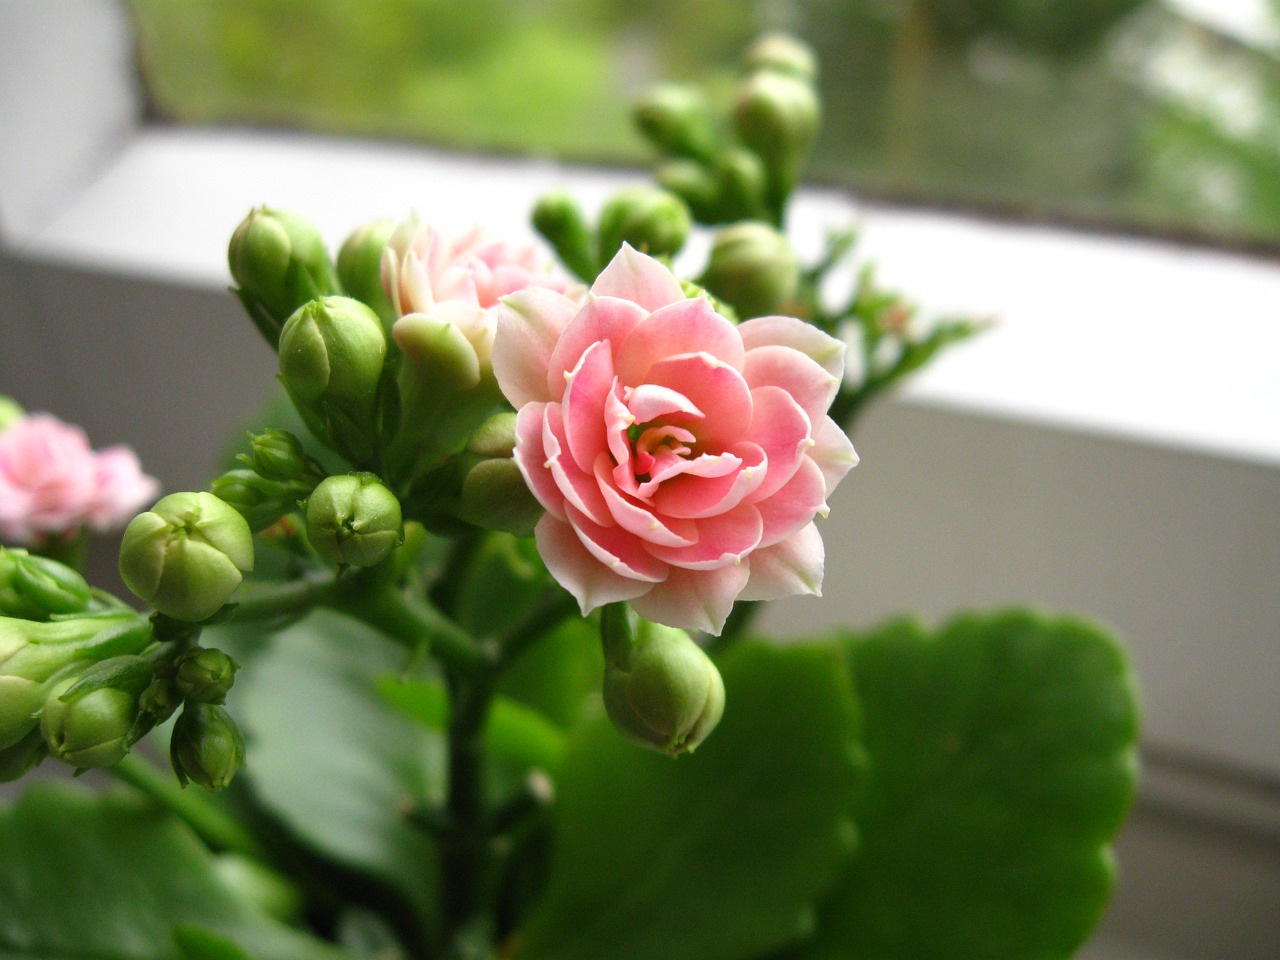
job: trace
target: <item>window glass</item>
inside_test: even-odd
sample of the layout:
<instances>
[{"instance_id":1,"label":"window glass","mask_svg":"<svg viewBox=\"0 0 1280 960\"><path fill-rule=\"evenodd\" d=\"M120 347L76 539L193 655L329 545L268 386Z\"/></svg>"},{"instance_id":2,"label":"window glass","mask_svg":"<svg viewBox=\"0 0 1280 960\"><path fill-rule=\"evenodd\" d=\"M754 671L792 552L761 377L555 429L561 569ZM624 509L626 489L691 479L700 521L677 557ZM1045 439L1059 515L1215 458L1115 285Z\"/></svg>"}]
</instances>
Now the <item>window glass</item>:
<instances>
[{"instance_id":1,"label":"window glass","mask_svg":"<svg viewBox=\"0 0 1280 960\"><path fill-rule=\"evenodd\" d=\"M408 138L446 146L604 162L644 162L644 146L629 126L626 103L659 79L696 80L728 96L739 51L764 29L788 29L812 43L821 57L827 120L810 172L813 179L852 186L863 194L1270 246L1280 243L1280 66L1270 0L658 0L630 5L598 0L363 0L130 0L139 28L140 58L158 115L190 123L266 123L353 134Z\"/></svg>"}]
</instances>

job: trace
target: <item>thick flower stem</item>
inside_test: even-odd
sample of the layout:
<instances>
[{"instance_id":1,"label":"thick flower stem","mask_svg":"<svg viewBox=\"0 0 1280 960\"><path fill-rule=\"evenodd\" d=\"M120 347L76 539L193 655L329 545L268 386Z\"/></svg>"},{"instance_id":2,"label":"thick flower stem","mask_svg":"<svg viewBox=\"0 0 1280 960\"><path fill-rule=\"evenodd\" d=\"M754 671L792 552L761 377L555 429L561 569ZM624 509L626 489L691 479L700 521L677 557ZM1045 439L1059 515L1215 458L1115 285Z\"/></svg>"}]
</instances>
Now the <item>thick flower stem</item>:
<instances>
[{"instance_id":1,"label":"thick flower stem","mask_svg":"<svg viewBox=\"0 0 1280 960\"><path fill-rule=\"evenodd\" d=\"M482 914L490 865L490 848L486 805L483 791L484 771L482 735L493 693L492 678L452 678L450 683L451 707L447 736L448 762L447 827L441 839L444 914L447 932L448 954L451 958L481 958L493 952L485 947L486 936Z\"/></svg>"},{"instance_id":2,"label":"thick flower stem","mask_svg":"<svg viewBox=\"0 0 1280 960\"><path fill-rule=\"evenodd\" d=\"M247 583L233 598L235 605L235 621L242 622L271 619L290 616L302 616L315 606L323 604L333 596L336 588L335 579L329 574L276 583Z\"/></svg>"},{"instance_id":3,"label":"thick flower stem","mask_svg":"<svg viewBox=\"0 0 1280 960\"><path fill-rule=\"evenodd\" d=\"M166 774L138 755L132 754L107 769L116 777L134 788L187 824L210 848L216 851L232 851L257 860L266 860L265 852L254 836L245 829L241 823L229 815L196 789L183 789L171 774Z\"/></svg>"}]
</instances>

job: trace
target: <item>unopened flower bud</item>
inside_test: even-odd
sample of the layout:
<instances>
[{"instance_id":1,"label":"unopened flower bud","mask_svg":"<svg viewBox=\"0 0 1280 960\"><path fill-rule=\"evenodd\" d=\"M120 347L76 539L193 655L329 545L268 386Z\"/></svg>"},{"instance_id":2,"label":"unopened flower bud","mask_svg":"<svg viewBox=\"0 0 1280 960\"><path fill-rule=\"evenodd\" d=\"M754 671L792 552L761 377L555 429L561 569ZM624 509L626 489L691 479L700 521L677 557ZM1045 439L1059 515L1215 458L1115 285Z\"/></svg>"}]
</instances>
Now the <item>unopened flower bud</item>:
<instances>
[{"instance_id":1,"label":"unopened flower bud","mask_svg":"<svg viewBox=\"0 0 1280 960\"><path fill-rule=\"evenodd\" d=\"M762 222L750 221L731 226L719 232L714 239L707 267L699 281L713 294L729 303L743 320L778 313L795 294L799 276L799 266L795 255L784 235Z\"/></svg>"},{"instance_id":2,"label":"unopened flower bud","mask_svg":"<svg viewBox=\"0 0 1280 960\"><path fill-rule=\"evenodd\" d=\"M685 202L678 196L666 190L649 187L636 187L622 191L609 200L602 209L598 225L598 258L601 263L609 262L624 243L653 256L670 256L678 252L686 242L691 228L690 212Z\"/></svg>"},{"instance_id":3,"label":"unopened flower bud","mask_svg":"<svg viewBox=\"0 0 1280 960\"><path fill-rule=\"evenodd\" d=\"M719 207L719 187L713 175L701 163L685 160L677 160L660 165L656 171L657 180L662 187L682 198L699 222L710 223L720 222Z\"/></svg>"},{"instance_id":4,"label":"unopened flower bud","mask_svg":"<svg viewBox=\"0 0 1280 960\"><path fill-rule=\"evenodd\" d=\"M45 698L45 689L43 684L21 676L0 675L0 750L6 749L26 737L37 724L37 716Z\"/></svg>"},{"instance_id":5,"label":"unopened flower bud","mask_svg":"<svg viewBox=\"0 0 1280 960\"><path fill-rule=\"evenodd\" d=\"M693 751L715 727L723 713L725 693L718 669L685 631L641 620L627 636L605 636L606 665L603 694L606 710L615 727L632 743L673 756Z\"/></svg>"},{"instance_id":6,"label":"unopened flower bud","mask_svg":"<svg viewBox=\"0 0 1280 960\"><path fill-rule=\"evenodd\" d=\"M25 411L18 403L8 396L0 395L0 433L21 419L25 416Z\"/></svg>"},{"instance_id":7,"label":"unopened flower bud","mask_svg":"<svg viewBox=\"0 0 1280 960\"><path fill-rule=\"evenodd\" d=\"M321 441L356 464L368 460L375 448L380 407L380 386L387 349L387 337L379 317L365 304L347 297L328 296L304 305L288 319L281 333L279 346L281 379L301 417L313 434Z\"/></svg>"},{"instance_id":8,"label":"unopened flower bud","mask_svg":"<svg viewBox=\"0 0 1280 960\"><path fill-rule=\"evenodd\" d=\"M213 481L211 488L213 495L236 510L245 520L253 532L259 532L275 524L285 515L296 509L299 501L304 500L311 490L310 485L285 482L264 478L253 470L240 469L227 472Z\"/></svg>"},{"instance_id":9,"label":"unopened flower bud","mask_svg":"<svg viewBox=\"0 0 1280 960\"><path fill-rule=\"evenodd\" d=\"M744 66L747 72L767 70L790 75L811 84L817 76L817 60L811 48L800 40L785 34L769 34L758 39L747 51L744 57Z\"/></svg>"},{"instance_id":10,"label":"unopened flower bud","mask_svg":"<svg viewBox=\"0 0 1280 960\"><path fill-rule=\"evenodd\" d=\"M300 439L285 429L269 428L260 433L250 435L250 454L246 457L241 455L240 459L265 478L284 481L297 480L313 476L318 478L323 476L323 471L319 464L308 455Z\"/></svg>"},{"instance_id":11,"label":"unopened flower bud","mask_svg":"<svg viewBox=\"0 0 1280 960\"><path fill-rule=\"evenodd\" d=\"M184 786L190 781L213 791L221 790L229 785L237 773L244 765L244 742L236 724L223 707L204 703L187 704L174 726L170 744L170 758L176 774Z\"/></svg>"},{"instance_id":12,"label":"unopened flower bud","mask_svg":"<svg viewBox=\"0 0 1280 960\"><path fill-rule=\"evenodd\" d=\"M757 155L747 149L735 148L723 152L716 159L715 171L718 213L715 222L732 222L760 218L766 209L767 176L761 161Z\"/></svg>"},{"instance_id":13,"label":"unopened flower bud","mask_svg":"<svg viewBox=\"0 0 1280 960\"><path fill-rule=\"evenodd\" d=\"M115 764L127 755L131 745L129 737L138 715L137 695L119 688L104 687L79 695L69 691L78 681L68 678L53 688L41 711L40 729L51 755L79 769L107 767Z\"/></svg>"},{"instance_id":14,"label":"unopened flower bud","mask_svg":"<svg viewBox=\"0 0 1280 960\"><path fill-rule=\"evenodd\" d=\"M820 106L815 90L809 83L790 75L771 71L760 71L742 81L734 108L735 127L743 143L757 153L779 180L788 185L794 183L803 160L818 130L820 121Z\"/></svg>"},{"instance_id":15,"label":"unopened flower bud","mask_svg":"<svg viewBox=\"0 0 1280 960\"><path fill-rule=\"evenodd\" d=\"M83 612L88 608L92 595L91 589L83 577L75 570L50 558L30 554L25 550L0 548L0 616L34 620L45 620L52 616Z\"/></svg>"},{"instance_id":16,"label":"unopened flower bud","mask_svg":"<svg viewBox=\"0 0 1280 960\"><path fill-rule=\"evenodd\" d=\"M369 223L359 228L348 237L339 251L337 262L337 273L347 294L371 307L383 321L387 333L396 317L394 308L382 283L381 274L383 254L397 225L395 220L381 219Z\"/></svg>"},{"instance_id":17,"label":"unopened flower bud","mask_svg":"<svg viewBox=\"0 0 1280 960\"><path fill-rule=\"evenodd\" d=\"M219 650L213 649L197 648L182 655L175 663L174 685L179 696L187 702L221 704L232 686L238 665L231 657Z\"/></svg>"},{"instance_id":18,"label":"unopened flower bud","mask_svg":"<svg viewBox=\"0 0 1280 960\"><path fill-rule=\"evenodd\" d=\"M180 621L197 622L212 616L227 602L255 561L252 534L244 518L230 506L210 493L176 493L163 498L150 511L136 516L124 533L120 554L120 573L125 583L135 594L161 612Z\"/></svg>"},{"instance_id":19,"label":"unopened flower bud","mask_svg":"<svg viewBox=\"0 0 1280 960\"><path fill-rule=\"evenodd\" d=\"M534 227L551 245L563 263L579 277L586 281L594 280L599 268L592 252L591 233L582 210L576 200L566 193L557 191L545 195L538 200L532 212L532 222Z\"/></svg>"},{"instance_id":20,"label":"unopened flower bud","mask_svg":"<svg viewBox=\"0 0 1280 960\"><path fill-rule=\"evenodd\" d=\"M264 336L275 347L284 322L300 306L314 298L339 292L340 287L322 238L313 224L299 214L262 207L251 211L232 236L228 253L230 271L238 286L237 293Z\"/></svg>"},{"instance_id":21,"label":"unopened flower bud","mask_svg":"<svg viewBox=\"0 0 1280 960\"><path fill-rule=\"evenodd\" d=\"M374 475L367 472L329 477L318 485L306 505L307 538L321 555L338 564L365 567L376 565L388 556L402 540L402 513L398 498Z\"/></svg>"},{"instance_id":22,"label":"unopened flower bud","mask_svg":"<svg viewBox=\"0 0 1280 960\"><path fill-rule=\"evenodd\" d=\"M152 633L148 621L131 612L116 615L61 619L46 623L12 618L0 618L0 677L17 677L41 684L77 660L96 661L106 657L136 653L151 642Z\"/></svg>"},{"instance_id":23,"label":"unopened flower bud","mask_svg":"<svg viewBox=\"0 0 1280 960\"><path fill-rule=\"evenodd\" d=\"M661 150L675 156L707 161L716 152L717 142L715 128L707 102L697 89L680 85L664 85L651 90L638 101L633 110L633 119L642 133Z\"/></svg>"}]
</instances>

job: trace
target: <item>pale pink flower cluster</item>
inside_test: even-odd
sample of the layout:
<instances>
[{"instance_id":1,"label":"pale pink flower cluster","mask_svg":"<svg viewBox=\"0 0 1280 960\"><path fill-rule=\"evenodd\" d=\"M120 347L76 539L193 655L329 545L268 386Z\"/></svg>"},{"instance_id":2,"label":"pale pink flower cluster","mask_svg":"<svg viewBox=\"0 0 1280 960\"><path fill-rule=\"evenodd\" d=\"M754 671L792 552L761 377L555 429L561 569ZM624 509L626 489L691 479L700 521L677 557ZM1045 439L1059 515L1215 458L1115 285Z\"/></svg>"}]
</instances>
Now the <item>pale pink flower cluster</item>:
<instances>
[{"instance_id":1,"label":"pale pink flower cluster","mask_svg":"<svg viewBox=\"0 0 1280 960\"><path fill-rule=\"evenodd\" d=\"M0 433L0 537L15 542L32 543L46 536L73 532L86 525L101 531L121 526L158 493L158 481L142 472L134 452L121 445L93 452L84 431L46 414L34 414L19 418Z\"/></svg>"},{"instance_id":2,"label":"pale pink flower cluster","mask_svg":"<svg viewBox=\"0 0 1280 960\"><path fill-rule=\"evenodd\" d=\"M736 326L716 312L707 298L687 299L677 279L662 264L625 246L594 284L584 306L548 290L529 289L507 298L499 319L492 364L500 386L518 412L515 459L533 493L547 510L536 529L539 551L554 577L578 599L584 613L606 603L626 600L648 621L719 633L735 601L820 593L825 551L813 518L826 514L826 498L857 460L852 444L827 413L841 382L844 344L796 318L766 316Z\"/></svg>"},{"instance_id":3,"label":"pale pink flower cluster","mask_svg":"<svg viewBox=\"0 0 1280 960\"><path fill-rule=\"evenodd\" d=\"M413 333L417 320L402 318L428 316L436 323L447 323L456 327L474 349L480 368L489 368L496 323L496 313L501 297L529 287L543 287L564 293L571 282L537 246L489 238L479 226L456 237L409 216L393 233L382 261L382 282L399 318L392 334L399 341Z\"/></svg>"}]
</instances>

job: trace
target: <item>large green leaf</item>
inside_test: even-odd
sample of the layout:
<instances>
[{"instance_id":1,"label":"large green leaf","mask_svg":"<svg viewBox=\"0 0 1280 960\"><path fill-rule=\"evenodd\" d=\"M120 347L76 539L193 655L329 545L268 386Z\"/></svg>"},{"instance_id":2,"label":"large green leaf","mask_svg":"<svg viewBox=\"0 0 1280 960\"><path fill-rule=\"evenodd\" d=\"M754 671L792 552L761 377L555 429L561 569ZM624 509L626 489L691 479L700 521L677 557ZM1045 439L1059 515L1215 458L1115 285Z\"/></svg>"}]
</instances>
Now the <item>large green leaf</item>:
<instances>
[{"instance_id":1,"label":"large green leaf","mask_svg":"<svg viewBox=\"0 0 1280 960\"><path fill-rule=\"evenodd\" d=\"M273 638L270 647L237 684L233 712L244 725L248 742L248 774L257 797L286 823L297 836L328 857L387 882L416 905L419 915L431 919L438 901L436 852L428 837L408 822L402 813L416 803L443 798L445 781L442 737L390 709L378 691L379 681L403 668L406 656L374 631L330 611L319 611Z\"/></svg>"},{"instance_id":2,"label":"large green leaf","mask_svg":"<svg viewBox=\"0 0 1280 960\"><path fill-rule=\"evenodd\" d=\"M729 696L723 721L695 755L674 760L629 746L602 718L585 726L566 757L558 789L555 853L546 894L526 926L517 955L522 960L741 960L797 938L811 922L814 902L835 877L854 840L849 813L859 768L856 740L856 711L841 656L834 649L786 649L743 645L720 664Z\"/></svg>"},{"instance_id":3,"label":"large green leaf","mask_svg":"<svg viewBox=\"0 0 1280 960\"><path fill-rule=\"evenodd\" d=\"M959 617L932 636L915 623L897 623L849 644L871 767L857 813L863 846L821 912L817 939L798 955L807 960L1046 960L1071 956L1099 918L1114 881L1109 842L1129 807L1135 778L1137 712L1133 678L1117 645L1103 632L1080 621L1009 612Z\"/></svg>"},{"instance_id":4,"label":"large green leaf","mask_svg":"<svg viewBox=\"0 0 1280 960\"><path fill-rule=\"evenodd\" d=\"M0 960L179 960L192 954L179 946L179 935L188 943L222 944L228 958L238 949L257 960L351 960L352 955L274 921L229 890L217 877L210 854L187 828L132 796L102 795L66 783L46 782L34 784L18 802L0 812Z\"/></svg>"}]
</instances>

